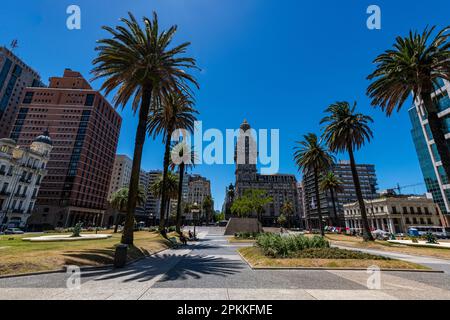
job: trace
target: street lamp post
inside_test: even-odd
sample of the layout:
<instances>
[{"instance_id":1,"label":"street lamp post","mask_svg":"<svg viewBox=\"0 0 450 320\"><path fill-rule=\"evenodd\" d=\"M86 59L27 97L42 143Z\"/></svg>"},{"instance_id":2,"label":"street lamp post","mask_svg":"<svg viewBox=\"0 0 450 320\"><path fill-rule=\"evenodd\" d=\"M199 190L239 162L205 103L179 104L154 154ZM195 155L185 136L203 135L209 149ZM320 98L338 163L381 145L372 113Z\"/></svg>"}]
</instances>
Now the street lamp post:
<instances>
[{"instance_id":1,"label":"street lamp post","mask_svg":"<svg viewBox=\"0 0 450 320\"><path fill-rule=\"evenodd\" d=\"M194 227L194 239L196 239L196 228L197 220L197 216L200 210L198 208L198 204L195 202L192 207L191 209L192 215L193 213Z\"/></svg>"}]
</instances>

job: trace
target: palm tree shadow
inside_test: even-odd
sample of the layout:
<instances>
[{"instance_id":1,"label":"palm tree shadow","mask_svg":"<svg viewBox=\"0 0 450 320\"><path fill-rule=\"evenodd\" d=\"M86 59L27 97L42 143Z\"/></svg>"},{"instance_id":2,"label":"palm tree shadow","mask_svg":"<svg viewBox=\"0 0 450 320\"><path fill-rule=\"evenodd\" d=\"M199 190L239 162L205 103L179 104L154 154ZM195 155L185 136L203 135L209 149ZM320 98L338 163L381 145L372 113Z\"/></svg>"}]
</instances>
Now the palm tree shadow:
<instances>
[{"instance_id":1,"label":"palm tree shadow","mask_svg":"<svg viewBox=\"0 0 450 320\"><path fill-rule=\"evenodd\" d=\"M210 256L200 256L185 256L177 265L164 275L160 282L165 282L179 280L185 280L189 278L199 279L206 275L213 275L225 277L236 273L245 268L245 265L240 261L231 260L222 258L218 258Z\"/></svg>"},{"instance_id":2,"label":"palm tree shadow","mask_svg":"<svg viewBox=\"0 0 450 320\"><path fill-rule=\"evenodd\" d=\"M163 278L158 281L165 282L179 280L184 280L190 278L199 279L205 275L216 275L226 277L234 274L245 268L242 262L207 256L154 255L121 269L98 270L89 272L83 272L82 277L101 282L120 278L122 282L130 282L134 281L143 282L149 281L159 275L164 274Z\"/></svg>"}]
</instances>

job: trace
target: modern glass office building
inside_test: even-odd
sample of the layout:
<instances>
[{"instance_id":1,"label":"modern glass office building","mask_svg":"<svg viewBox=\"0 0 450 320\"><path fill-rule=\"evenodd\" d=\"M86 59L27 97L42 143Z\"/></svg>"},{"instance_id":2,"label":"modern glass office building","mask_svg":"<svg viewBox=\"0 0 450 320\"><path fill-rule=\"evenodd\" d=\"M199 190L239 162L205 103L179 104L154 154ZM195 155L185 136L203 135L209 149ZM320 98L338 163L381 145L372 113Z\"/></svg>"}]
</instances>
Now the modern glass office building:
<instances>
[{"instance_id":1,"label":"modern glass office building","mask_svg":"<svg viewBox=\"0 0 450 320\"><path fill-rule=\"evenodd\" d=\"M450 185L447 177L443 169L442 164L428 124L426 113L420 100L416 100L413 107L409 111L412 124L412 135L418 156L421 168L428 192L432 194L434 200L439 206L441 210L444 214L450 214ZM439 116L442 120L447 139L450 139L450 83L444 80L440 80L435 92L433 98L439 110Z\"/></svg>"},{"instance_id":2,"label":"modern glass office building","mask_svg":"<svg viewBox=\"0 0 450 320\"><path fill-rule=\"evenodd\" d=\"M27 87L40 87L44 86L41 81L39 74L27 65L18 57L5 47L0 47L0 138L8 138L17 115L20 103L24 93Z\"/></svg>"}]
</instances>

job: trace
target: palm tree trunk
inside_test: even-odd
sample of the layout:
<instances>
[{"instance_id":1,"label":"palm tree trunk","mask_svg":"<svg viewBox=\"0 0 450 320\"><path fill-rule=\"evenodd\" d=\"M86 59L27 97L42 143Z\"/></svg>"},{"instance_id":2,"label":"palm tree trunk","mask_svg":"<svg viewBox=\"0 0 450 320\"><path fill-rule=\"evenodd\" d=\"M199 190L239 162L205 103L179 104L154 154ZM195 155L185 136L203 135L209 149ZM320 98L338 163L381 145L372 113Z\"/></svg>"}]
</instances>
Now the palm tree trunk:
<instances>
[{"instance_id":1,"label":"palm tree trunk","mask_svg":"<svg viewBox=\"0 0 450 320\"><path fill-rule=\"evenodd\" d=\"M333 189L330 189L331 197L333 206L334 216L334 223L337 227L339 225L340 227L339 219L336 206L336 202L334 193Z\"/></svg>"},{"instance_id":2,"label":"palm tree trunk","mask_svg":"<svg viewBox=\"0 0 450 320\"><path fill-rule=\"evenodd\" d=\"M372 241L374 240L372 235L370 229L367 217L367 214L364 201L362 194L359 177L357 171L352 146L350 145L348 149L350 160L350 164L356 193L360 209L363 226L363 237L365 241Z\"/></svg>"},{"instance_id":3,"label":"palm tree trunk","mask_svg":"<svg viewBox=\"0 0 450 320\"><path fill-rule=\"evenodd\" d=\"M183 161L180 165L179 170L180 170L179 175L178 198L177 206L176 221L176 229L177 233L181 234L181 220L182 192L184 176L185 166L184 162Z\"/></svg>"},{"instance_id":4,"label":"palm tree trunk","mask_svg":"<svg viewBox=\"0 0 450 320\"><path fill-rule=\"evenodd\" d=\"M427 112L427 117L431 133L432 133L433 137L442 165L447 177L450 179L450 152L445 135L442 122L438 115L438 110L429 93L425 93L421 95Z\"/></svg>"},{"instance_id":5,"label":"palm tree trunk","mask_svg":"<svg viewBox=\"0 0 450 320\"><path fill-rule=\"evenodd\" d=\"M121 241L122 244L133 245L134 235L133 236L134 228L134 214L136 206L139 184L140 173L142 154L146 136L147 121L151 103L152 93L152 89L150 85L149 87L143 88L141 104L139 114L139 120L135 140L135 145L132 169L129 190L126 215L124 228Z\"/></svg>"},{"instance_id":6,"label":"palm tree trunk","mask_svg":"<svg viewBox=\"0 0 450 320\"><path fill-rule=\"evenodd\" d=\"M119 213L116 213L115 220L114 234L115 233L119 232L118 231L119 219Z\"/></svg>"},{"instance_id":7,"label":"palm tree trunk","mask_svg":"<svg viewBox=\"0 0 450 320\"><path fill-rule=\"evenodd\" d=\"M163 167L163 183L161 197L160 219L160 223L159 230L162 231L165 227L166 222L165 221L166 204L167 198L167 184L168 170L170 159L170 151L171 139L172 131L168 129L165 144L164 162Z\"/></svg>"},{"instance_id":8,"label":"palm tree trunk","mask_svg":"<svg viewBox=\"0 0 450 320\"><path fill-rule=\"evenodd\" d=\"M314 176L315 194L317 204L317 208L318 214L319 224L320 232L322 236L325 236L324 229L322 223L322 217L320 200L319 183L318 171L316 167L314 170Z\"/></svg>"}]
</instances>

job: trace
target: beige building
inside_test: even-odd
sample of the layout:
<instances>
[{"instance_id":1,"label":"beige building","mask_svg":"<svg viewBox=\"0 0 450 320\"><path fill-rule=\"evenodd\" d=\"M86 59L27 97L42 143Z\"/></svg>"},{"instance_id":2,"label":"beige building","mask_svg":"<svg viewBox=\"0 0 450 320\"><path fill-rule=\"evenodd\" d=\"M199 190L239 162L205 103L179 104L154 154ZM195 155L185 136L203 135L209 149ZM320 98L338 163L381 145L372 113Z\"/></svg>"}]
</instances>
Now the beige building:
<instances>
[{"instance_id":1,"label":"beige building","mask_svg":"<svg viewBox=\"0 0 450 320\"><path fill-rule=\"evenodd\" d=\"M2 225L6 226L25 227L34 207L37 196L42 180L47 173L47 166L52 148L52 142L47 131L42 135L36 137L29 147L18 146L14 140L6 138L0 139L0 230Z\"/></svg>"},{"instance_id":2,"label":"beige building","mask_svg":"<svg viewBox=\"0 0 450 320\"><path fill-rule=\"evenodd\" d=\"M199 175L192 175L188 177L188 180L187 203L192 204L196 203L200 206L202 206L204 200L207 196L211 196L211 188L209 180Z\"/></svg>"},{"instance_id":3,"label":"beige building","mask_svg":"<svg viewBox=\"0 0 450 320\"><path fill-rule=\"evenodd\" d=\"M124 187L128 187L130 182L132 169L132 160L128 156L124 155L116 155L114 163L113 172L112 172L108 195L108 199L110 199L112 194L120 189Z\"/></svg>"},{"instance_id":4,"label":"beige building","mask_svg":"<svg viewBox=\"0 0 450 320\"><path fill-rule=\"evenodd\" d=\"M442 215L438 207L431 199L420 196L384 196L380 198L371 200L365 200L367 215L369 221L369 225L373 230L377 229L386 231L392 233L407 233L409 226L442 226ZM344 215L346 227L353 231L358 231L362 230L362 224L361 215L358 203L344 204Z\"/></svg>"}]
</instances>

